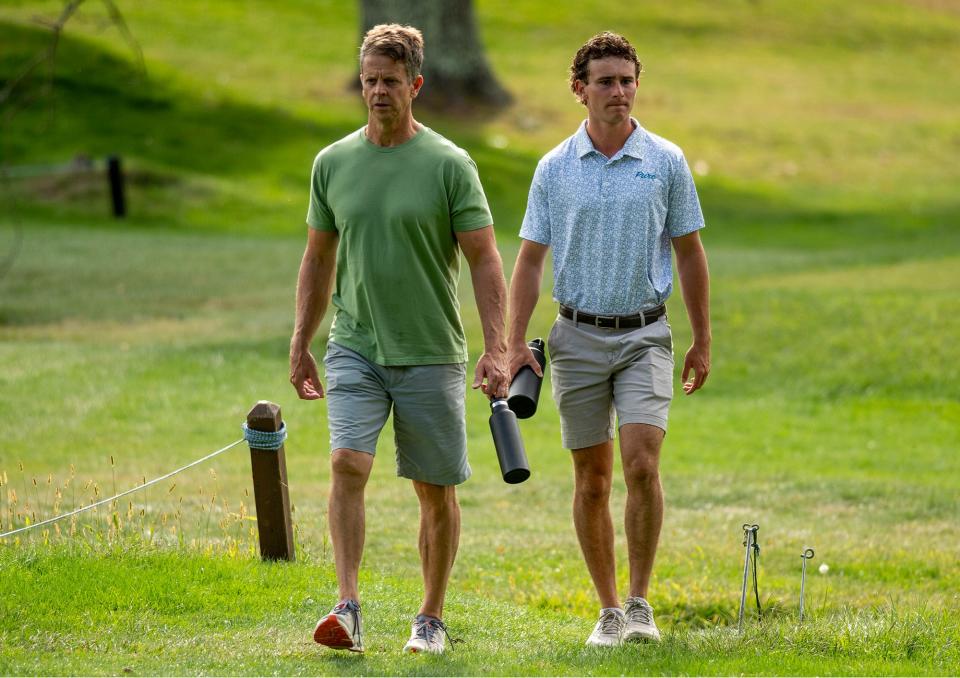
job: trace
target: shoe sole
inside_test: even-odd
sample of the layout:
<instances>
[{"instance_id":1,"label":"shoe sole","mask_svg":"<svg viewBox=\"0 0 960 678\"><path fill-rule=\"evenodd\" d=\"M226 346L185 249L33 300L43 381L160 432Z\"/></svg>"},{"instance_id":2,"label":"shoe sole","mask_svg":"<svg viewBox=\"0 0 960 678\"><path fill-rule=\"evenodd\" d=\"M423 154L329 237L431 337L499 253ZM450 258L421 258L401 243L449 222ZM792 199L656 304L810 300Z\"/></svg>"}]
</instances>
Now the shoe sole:
<instances>
[{"instance_id":1,"label":"shoe sole","mask_svg":"<svg viewBox=\"0 0 960 678\"><path fill-rule=\"evenodd\" d=\"M445 649L436 650L432 650L425 648L421 648L416 646L406 645L404 648L404 653L415 654L423 653L428 654L443 654L445 651Z\"/></svg>"},{"instance_id":2,"label":"shoe sole","mask_svg":"<svg viewBox=\"0 0 960 678\"><path fill-rule=\"evenodd\" d=\"M646 635L639 632L635 632L628 636L624 636L623 640L624 642L637 643L658 642L660 641L660 637L653 635Z\"/></svg>"},{"instance_id":3,"label":"shoe sole","mask_svg":"<svg viewBox=\"0 0 960 678\"><path fill-rule=\"evenodd\" d=\"M331 614L325 617L319 621L313 635L313 637L316 643L335 649L345 649L354 652L364 652L363 648L355 646L353 639L349 632L336 616Z\"/></svg>"},{"instance_id":4,"label":"shoe sole","mask_svg":"<svg viewBox=\"0 0 960 678\"><path fill-rule=\"evenodd\" d=\"M423 649L416 647L405 647L403 652L410 654L417 654L421 653L428 654L443 654L445 650L433 650Z\"/></svg>"}]
</instances>

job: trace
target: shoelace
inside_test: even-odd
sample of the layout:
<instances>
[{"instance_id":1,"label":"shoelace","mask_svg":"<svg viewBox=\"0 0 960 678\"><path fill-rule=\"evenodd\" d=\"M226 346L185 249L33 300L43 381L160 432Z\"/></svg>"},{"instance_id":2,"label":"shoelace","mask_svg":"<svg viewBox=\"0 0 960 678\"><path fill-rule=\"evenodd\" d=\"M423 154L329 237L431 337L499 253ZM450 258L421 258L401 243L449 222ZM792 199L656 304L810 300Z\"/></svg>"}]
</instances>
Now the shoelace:
<instances>
[{"instance_id":1,"label":"shoelace","mask_svg":"<svg viewBox=\"0 0 960 678\"><path fill-rule=\"evenodd\" d=\"M604 613L600 618L600 630L604 633L619 633L622 623L619 617L615 612L611 610Z\"/></svg>"},{"instance_id":2,"label":"shoelace","mask_svg":"<svg viewBox=\"0 0 960 678\"><path fill-rule=\"evenodd\" d=\"M359 604L352 600L347 600L340 603L334 608L333 612L337 613L345 609L354 615L354 627L357 641L356 642L357 645L362 646L362 617Z\"/></svg>"},{"instance_id":3,"label":"shoelace","mask_svg":"<svg viewBox=\"0 0 960 678\"><path fill-rule=\"evenodd\" d=\"M453 638L449 633L447 627L441 620L431 618L415 622L415 634L420 638L424 639L428 644L432 644L434 635L438 631L442 631L448 641L452 650L455 643L463 643L463 639Z\"/></svg>"},{"instance_id":4,"label":"shoelace","mask_svg":"<svg viewBox=\"0 0 960 678\"><path fill-rule=\"evenodd\" d=\"M646 625L652 624L652 608L648 605L641 603L629 606L627 613L628 621L637 622Z\"/></svg>"}]
</instances>

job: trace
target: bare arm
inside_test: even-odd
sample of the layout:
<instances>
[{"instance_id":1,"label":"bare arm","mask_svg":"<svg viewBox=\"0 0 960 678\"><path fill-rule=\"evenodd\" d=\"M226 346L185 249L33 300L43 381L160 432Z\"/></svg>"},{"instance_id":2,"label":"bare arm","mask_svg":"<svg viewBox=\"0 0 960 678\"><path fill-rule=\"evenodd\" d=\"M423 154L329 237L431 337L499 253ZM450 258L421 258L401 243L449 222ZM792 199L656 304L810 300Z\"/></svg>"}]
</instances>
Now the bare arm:
<instances>
[{"instance_id":1,"label":"bare arm","mask_svg":"<svg viewBox=\"0 0 960 678\"><path fill-rule=\"evenodd\" d=\"M689 395L703 386L710 371L710 353L712 338L709 311L709 275L706 254L699 236L700 232L696 231L672 240L677 259L678 275L681 283L682 293L693 335L693 343L686 353L681 377L685 393ZM691 370L695 378L688 380Z\"/></svg>"},{"instance_id":2,"label":"bare arm","mask_svg":"<svg viewBox=\"0 0 960 678\"><path fill-rule=\"evenodd\" d=\"M484 352L477 363L473 388L479 388L490 397L502 398L507 396L510 380L507 368L504 322L507 293L501 258L497 249L493 227L489 226L477 230L456 232L456 236L470 268L476 301L484 336Z\"/></svg>"},{"instance_id":3,"label":"bare arm","mask_svg":"<svg viewBox=\"0 0 960 678\"><path fill-rule=\"evenodd\" d=\"M540 377L543 371L526 344L526 334L530 319L538 301L543 272L548 246L529 240L523 240L513 272L510 287L510 314L508 342L509 362L509 370L512 377L525 365L529 365Z\"/></svg>"},{"instance_id":4,"label":"bare arm","mask_svg":"<svg viewBox=\"0 0 960 678\"><path fill-rule=\"evenodd\" d=\"M325 397L320 380L316 362L309 349L312 340L323 318L330 300L338 240L338 233L310 228L308 232L308 240L299 271L296 299L296 318L294 331L290 346L290 380L301 399L313 400Z\"/></svg>"}]
</instances>

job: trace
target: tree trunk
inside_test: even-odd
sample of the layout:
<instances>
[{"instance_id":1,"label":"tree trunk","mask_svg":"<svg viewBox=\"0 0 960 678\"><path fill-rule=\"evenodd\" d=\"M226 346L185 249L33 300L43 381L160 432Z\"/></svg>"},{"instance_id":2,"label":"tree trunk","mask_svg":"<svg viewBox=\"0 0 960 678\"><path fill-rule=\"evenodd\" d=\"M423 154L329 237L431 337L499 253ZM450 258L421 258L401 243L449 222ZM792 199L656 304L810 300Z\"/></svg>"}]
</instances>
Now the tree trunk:
<instances>
[{"instance_id":1,"label":"tree trunk","mask_svg":"<svg viewBox=\"0 0 960 678\"><path fill-rule=\"evenodd\" d=\"M374 25L385 23L397 23L410 25L420 29L424 37L425 53L423 72L425 82L418 99L431 108L440 109L465 109L469 107L501 108L513 101L511 95L500 85L487 62L476 24L471 0L360 0L361 12L361 37Z\"/></svg>"}]
</instances>

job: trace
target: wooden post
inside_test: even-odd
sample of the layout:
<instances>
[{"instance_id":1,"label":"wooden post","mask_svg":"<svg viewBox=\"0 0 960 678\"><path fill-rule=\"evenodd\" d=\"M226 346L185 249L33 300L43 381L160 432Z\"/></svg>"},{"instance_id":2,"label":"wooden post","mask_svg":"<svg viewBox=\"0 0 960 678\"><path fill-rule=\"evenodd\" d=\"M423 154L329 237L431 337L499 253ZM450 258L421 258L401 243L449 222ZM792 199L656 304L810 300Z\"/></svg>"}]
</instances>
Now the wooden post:
<instances>
[{"instance_id":1,"label":"wooden post","mask_svg":"<svg viewBox=\"0 0 960 678\"><path fill-rule=\"evenodd\" d=\"M261 556L265 560L295 560L293 533L288 490L284 445L275 451L250 447L253 481ZM247 426L253 430L268 432L280 431L282 421L280 406L267 401L259 401L247 415Z\"/></svg>"},{"instance_id":2,"label":"wooden post","mask_svg":"<svg viewBox=\"0 0 960 678\"><path fill-rule=\"evenodd\" d=\"M124 188L124 178L122 170L120 158L117 156L110 156L107 158L108 170L108 180L110 187L113 213L116 218L120 218L124 217L126 212Z\"/></svg>"}]
</instances>

